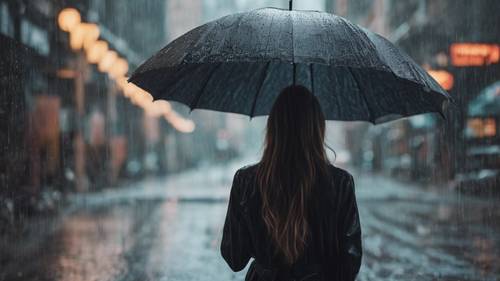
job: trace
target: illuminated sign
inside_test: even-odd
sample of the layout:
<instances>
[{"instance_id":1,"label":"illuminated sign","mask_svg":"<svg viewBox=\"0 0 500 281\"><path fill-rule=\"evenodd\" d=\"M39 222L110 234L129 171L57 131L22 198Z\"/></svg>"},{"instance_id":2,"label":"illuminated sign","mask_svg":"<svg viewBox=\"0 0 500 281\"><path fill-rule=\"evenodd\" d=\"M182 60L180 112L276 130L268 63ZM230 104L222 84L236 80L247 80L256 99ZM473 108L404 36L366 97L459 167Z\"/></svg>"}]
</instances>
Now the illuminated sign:
<instances>
[{"instance_id":1,"label":"illuminated sign","mask_svg":"<svg viewBox=\"0 0 500 281\"><path fill-rule=\"evenodd\" d=\"M432 78L444 89L448 91L449 90L453 88L454 82L454 76L450 73L446 71L442 70L427 70L427 71Z\"/></svg>"},{"instance_id":2,"label":"illuminated sign","mask_svg":"<svg viewBox=\"0 0 500 281\"><path fill-rule=\"evenodd\" d=\"M450 50L450 54L453 66L463 67L466 66L482 66L500 62L500 46L496 44L465 43L456 43L451 45Z\"/></svg>"},{"instance_id":3,"label":"illuminated sign","mask_svg":"<svg viewBox=\"0 0 500 281\"><path fill-rule=\"evenodd\" d=\"M467 123L467 130L466 132L469 137L479 138L492 137L496 136L496 122L494 118L488 118L484 119L478 118L472 118L474 119L469 119Z\"/></svg>"}]
</instances>

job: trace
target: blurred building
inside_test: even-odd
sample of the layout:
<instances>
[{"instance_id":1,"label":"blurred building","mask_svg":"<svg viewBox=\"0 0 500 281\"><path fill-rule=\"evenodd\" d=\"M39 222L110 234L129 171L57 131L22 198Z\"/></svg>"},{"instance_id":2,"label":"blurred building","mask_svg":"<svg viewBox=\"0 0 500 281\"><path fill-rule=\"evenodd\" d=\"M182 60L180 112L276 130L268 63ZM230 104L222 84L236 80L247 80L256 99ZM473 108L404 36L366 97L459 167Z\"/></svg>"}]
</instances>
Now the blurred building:
<instances>
[{"instance_id":1,"label":"blurred building","mask_svg":"<svg viewBox=\"0 0 500 281\"><path fill-rule=\"evenodd\" d=\"M500 2L492 0L471 1L463 0L413 0L405 1L387 0L365 1L334 0L328 5L331 10L385 36L402 48L433 75L450 92L457 104L448 109L446 121L436 115L424 115L384 125L380 128L364 126L347 126L348 137L355 141L359 135L369 134L369 143L364 145L356 142L351 143L353 153L358 155L358 163L393 174L424 181L445 181L455 184L483 170L491 170L491 157L498 159L499 154L481 155L476 154L472 155L471 151L478 151L478 142L465 135L471 116L467 113L470 102L485 88L498 80L500 72L497 56L500 20L496 14L496 8L500 7ZM482 148L498 146L498 138L495 134ZM490 127L495 127L497 132L498 125L488 123ZM394 140L395 135L402 140ZM496 137L497 141L490 141Z\"/></svg>"},{"instance_id":2,"label":"blurred building","mask_svg":"<svg viewBox=\"0 0 500 281\"><path fill-rule=\"evenodd\" d=\"M4 1L0 2L0 51L2 58L0 63L1 83L0 107L2 136L0 140L0 160L2 164L0 170L0 209L5 204L9 205L8 199L15 199L19 205L29 205L33 197L39 194L42 185L54 186L63 181L62 167L66 161L60 149L62 143L59 116L61 105L61 99L58 93L54 92L53 88L57 81L57 72L59 61L56 57L58 46L54 31L56 28L50 20L55 10L53 3L49 1Z\"/></svg>"},{"instance_id":3,"label":"blurred building","mask_svg":"<svg viewBox=\"0 0 500 281\"><path fill-rule=\"evenodd\" d=\"M0 0L0 67L0 127L4 133L0 139L0 159L5 165L0 166L0 211L5 204L24 210L42 208L40 200L58 192L90 191L114 184L123 179L139 177L149 173L161 173L166 171L167 161L172 160L175 167L175 158L170 160L166 146L168 136L178 134L163 118L149 116L141 107L134 105L124 95L124 90L107 74L99 70L83 51L73 50L71 37L58 26L58 14L65 8L71 7L77 9L82 21L94 23L99 27L99 38L128 63L130 71L165 44L167 36L167 0L151 0L146 3L134 1L62 0Z\"/></svg>"}]
</instances>

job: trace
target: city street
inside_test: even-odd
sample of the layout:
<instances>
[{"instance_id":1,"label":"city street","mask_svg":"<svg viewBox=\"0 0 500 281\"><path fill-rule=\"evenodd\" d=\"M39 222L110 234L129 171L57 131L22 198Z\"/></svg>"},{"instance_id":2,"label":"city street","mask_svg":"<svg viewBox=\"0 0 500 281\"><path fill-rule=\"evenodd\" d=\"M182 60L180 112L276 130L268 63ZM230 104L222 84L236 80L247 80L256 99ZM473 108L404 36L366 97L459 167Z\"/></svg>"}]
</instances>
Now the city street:
<instances>
[{"instance_id":1,"label":"city street","mask_svg":"<svg viewBox=\"0 0 500 281\"><path fill-rule=\"evenodd\" d=\"M358 281L500 281L500 33L499 0L258 0L36 0L0 0L0 221L0 281L205 281L244 280L248 267L234 274L221 256L220 246L233 176L240 167L262 159L262 185L285 188L262 190L263 214L286 259L312 264L317 251L324 249L327 258L339 252L318 236L333 237L339 223L316 215L330 212L327 208L310 215L316 204L306 204L313 183L321 180L322 163L328 158L353 174L362 234L363 256ZM252 228L252 245L259 260L274 255L260 226ZM344 229L352 216L352 192L339 192L337 202L350 202L331 212L345 218L340 223ZM251 281L298 275L294 269L272 278L249 274ZM299 252L302 241L309 241L310 252ZM355 235L351 253L359 248L359 235ZM352 182L343 180L336 184L339 190ZM358 234L358 224L349 226L349 232ZM320 230L304 234L307 225ZM338 249L347 243L335 238ZM315 276L312 265L306 276Z\"/></svg>"},{"instance_id":2,"label":"city street","mask_svg":"<svg viewBox=\"0 0 500 281\"><path fill-rule=\"evenodd\" d=\"M219 244L231 178L238 165L229 165L225 167L209 168L188 172L165 179L148 179L130 186L93 194L79 194L70 199L71 203L63 214L56 218L37 219L25 233L13 239L1 242L0 280L198 280L244 280L244 272L233 274L219 255ZM411 184L404 184L379 176L356 174L358 202L363 230L364 254L363 265L358 280L498 280L500 276L500 231L498 222L500 210L486 200L466 198L447 191L436 193Z\"/></svg>"}]
</instances>

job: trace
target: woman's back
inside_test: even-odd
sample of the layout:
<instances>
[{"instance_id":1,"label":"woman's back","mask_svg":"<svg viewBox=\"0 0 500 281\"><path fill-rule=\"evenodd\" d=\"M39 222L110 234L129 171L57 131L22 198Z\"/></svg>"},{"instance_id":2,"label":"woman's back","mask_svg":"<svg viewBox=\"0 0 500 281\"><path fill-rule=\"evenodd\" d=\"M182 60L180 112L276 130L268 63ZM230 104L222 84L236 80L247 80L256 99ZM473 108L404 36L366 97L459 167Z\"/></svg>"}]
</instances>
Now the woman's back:
<instances>
[{"instance_id":1,"label":"woman's back","mask_svg":"<svg viewBox=\"0 0 500 281\"><path fill-rule=\"evenodd\" d=\"M245 280L354 280L359 269L361 258L361 236L352 175L331 165L325 151L325 118L318 100L305 87L296 85L285 88L276 98L267 122L265 145L262 157L258 164L238 170L234 178L221 246L222 255L234 271L238 271L244 268L251 257L255 258Z\"/></svg>"},{"instance_id":2,"label":"woman's back","mask_svg":"<svg viewBox=\"0 0 500 281\"><path fill-rule=\"evenodd\" d=\"M328 176L317 180L310 198L307 218L310 232L302 255L292 264L288 265L279 254L263 219L261 211L262 207L262 200L256 180L258 164L240 169L236 174L233 183L221 247L222 255L234 271L238 271L244 268L251 257L255 258L247 274L246 280L354 280L359 268L361 260L361 233L354 191L353 177L347 172L329 164Z\"/></svg>"}]
</instances>

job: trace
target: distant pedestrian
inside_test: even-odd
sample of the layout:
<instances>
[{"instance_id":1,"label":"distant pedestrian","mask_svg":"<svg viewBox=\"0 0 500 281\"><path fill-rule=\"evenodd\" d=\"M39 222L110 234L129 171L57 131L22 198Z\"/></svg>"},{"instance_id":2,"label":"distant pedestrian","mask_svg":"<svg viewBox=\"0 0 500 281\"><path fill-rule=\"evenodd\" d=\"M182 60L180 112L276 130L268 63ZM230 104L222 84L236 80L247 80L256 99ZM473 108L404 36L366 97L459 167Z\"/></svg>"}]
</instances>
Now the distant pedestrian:
<instances>
[{"instance_id":1,"label":"distant pedestrian","mask_svg":"<svg viewBox=\"0 0 500 281\"><path fill-rule=\"evenodd\" d=\"M233 271L239 271L245 268L250 259L254 257L246 276L246 281L261 280L354 280L360 268L362 254L361 241L361 232L355 195L353 178L348 172L329 164L324 148L325 118L317 99L303 86L290 86L282 91L273 106L268 119L264 153L259 163L239 169L234 177L221 245L221 254Z\"/></svg>"}]
</instances>

